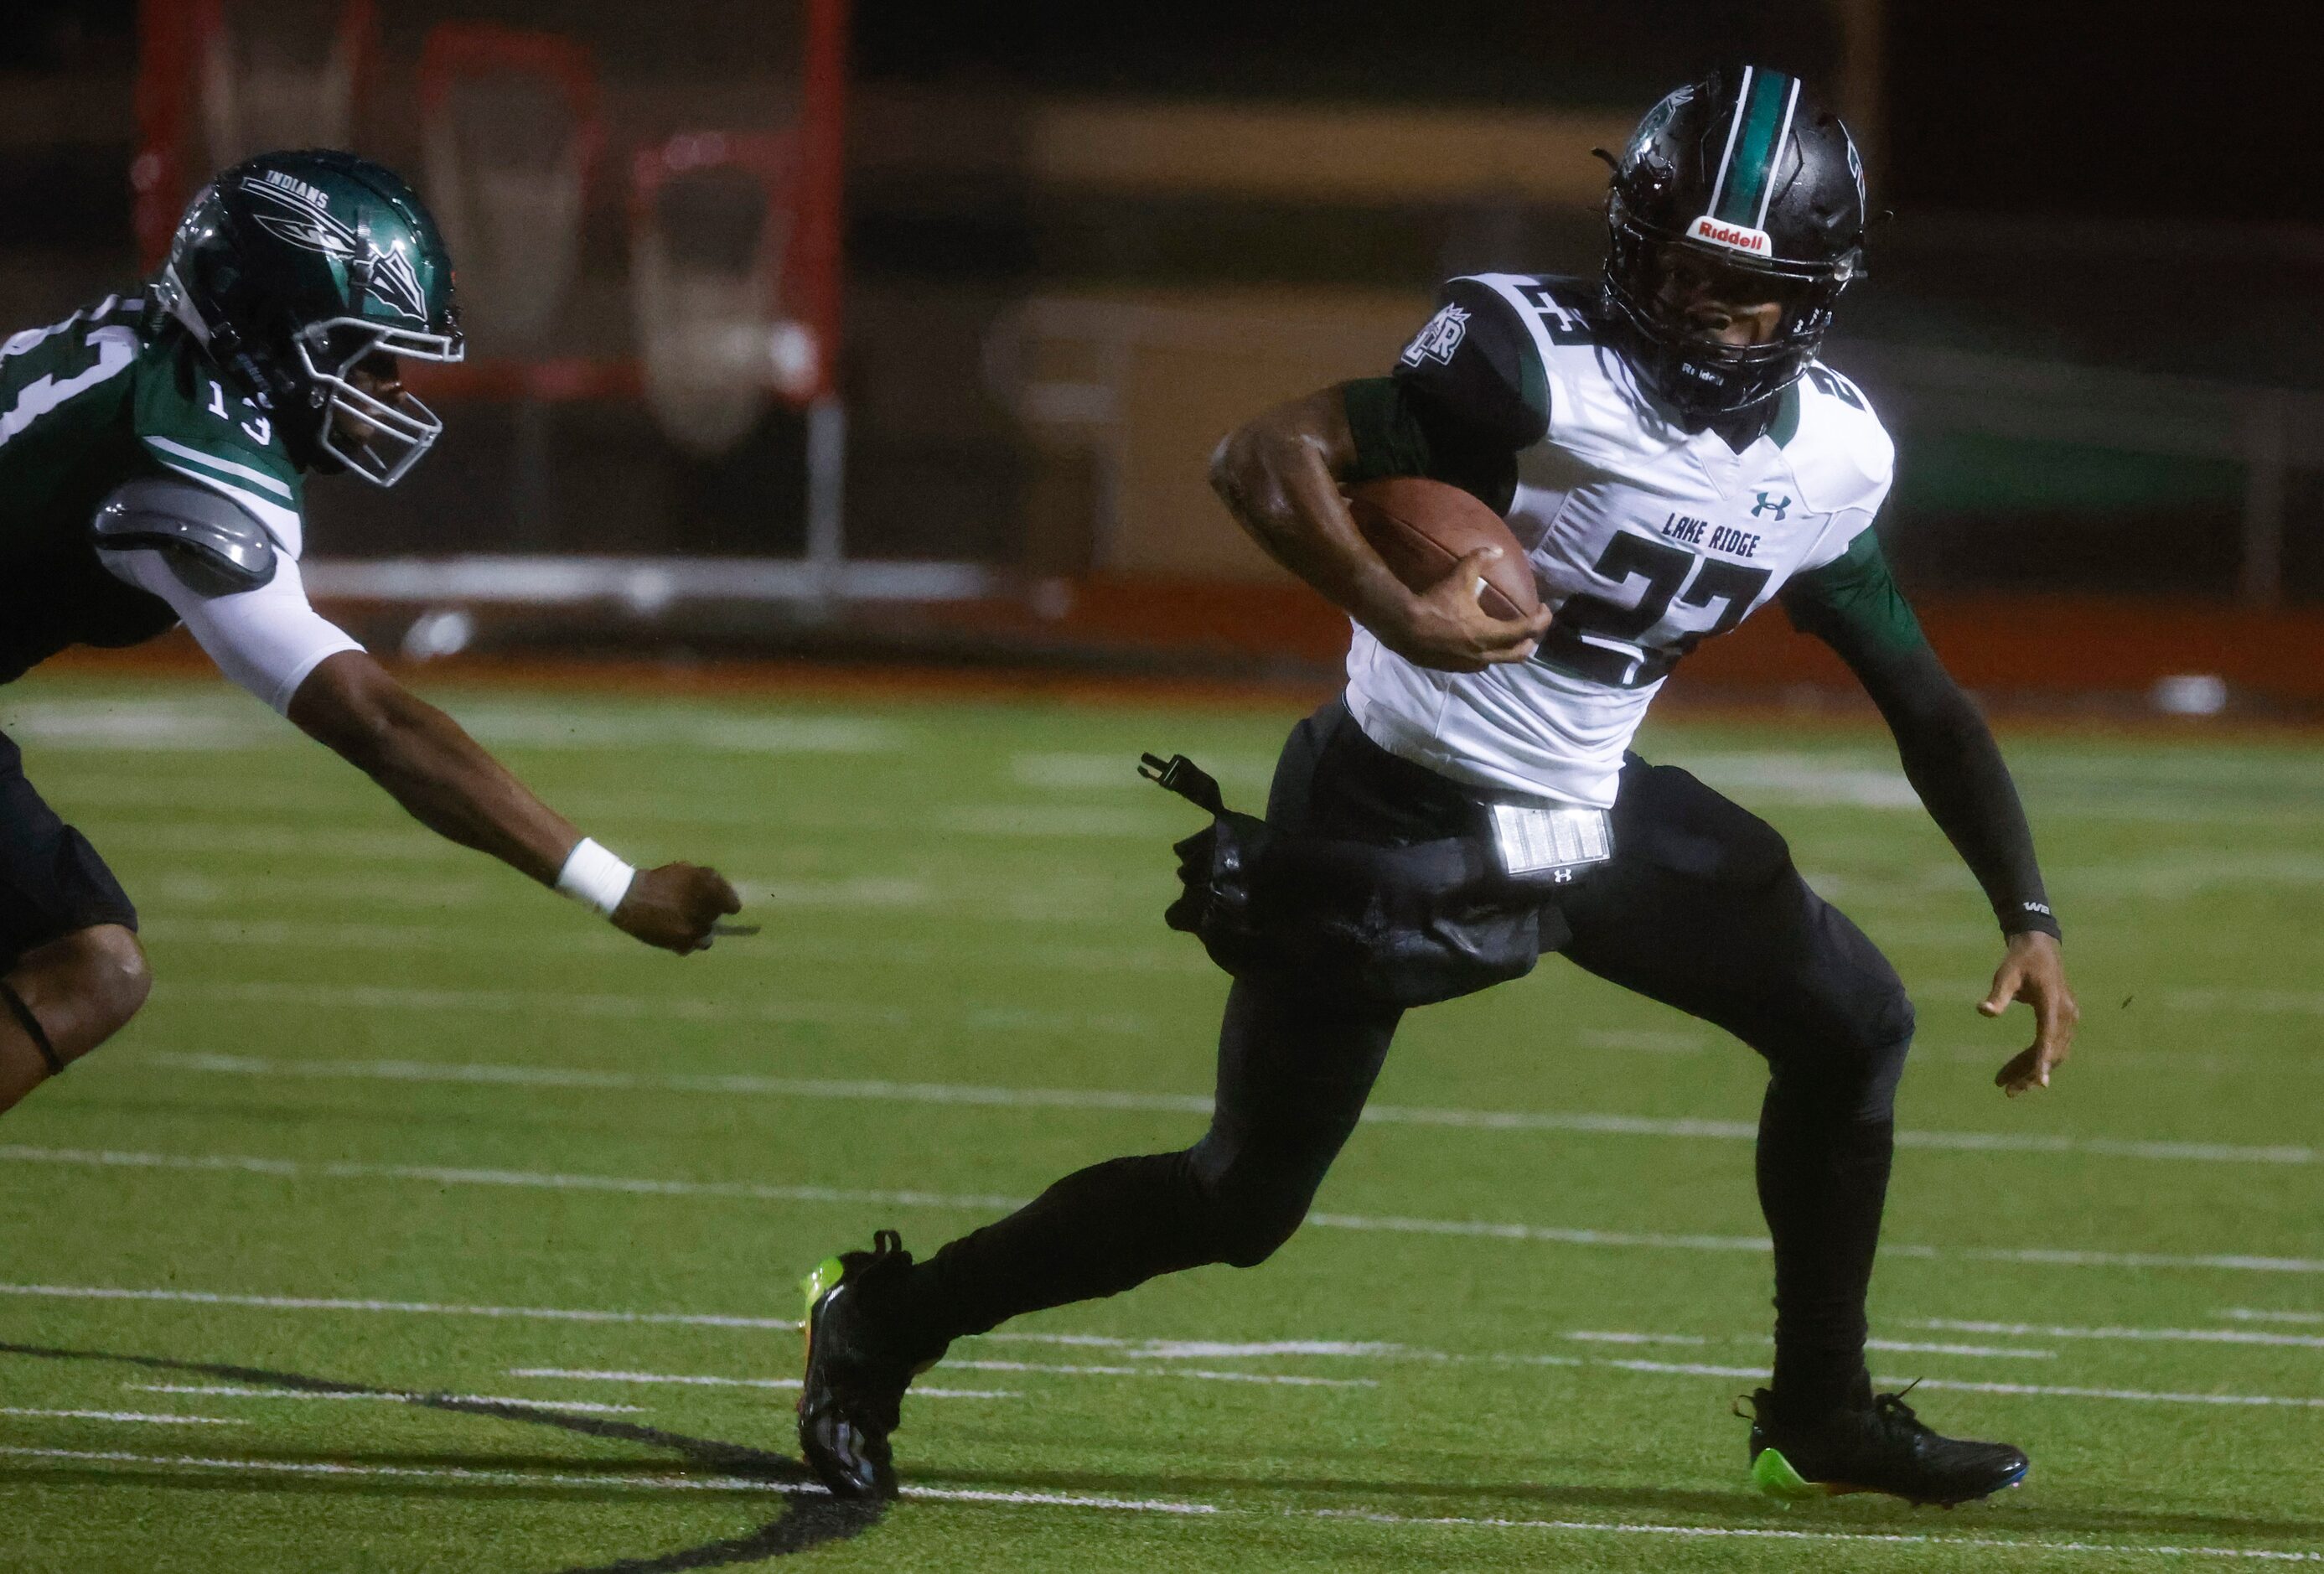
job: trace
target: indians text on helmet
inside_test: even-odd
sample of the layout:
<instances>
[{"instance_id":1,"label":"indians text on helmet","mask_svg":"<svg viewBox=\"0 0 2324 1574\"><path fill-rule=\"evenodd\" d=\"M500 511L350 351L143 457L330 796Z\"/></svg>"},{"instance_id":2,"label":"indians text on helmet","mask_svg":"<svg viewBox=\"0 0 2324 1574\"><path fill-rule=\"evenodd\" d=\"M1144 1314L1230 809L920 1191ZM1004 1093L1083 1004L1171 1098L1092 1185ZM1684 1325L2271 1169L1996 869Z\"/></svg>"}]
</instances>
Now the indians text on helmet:
<instances>
[{"instance_id":1,"label":"indians text on helmet","mask_svg":"<svg viewBox=\"0 0 2324 1574\"><path fill-rule=\"evenodd\" d=\"M398 314L425 323L428 319L424 293L415 268L401 242L383 249L329 212L327 195L286 173L272 170L243 179L242 189L258 201L255 220L270 233L300 248L345 261L365 293Z\"/></svg>"}]
</instances>

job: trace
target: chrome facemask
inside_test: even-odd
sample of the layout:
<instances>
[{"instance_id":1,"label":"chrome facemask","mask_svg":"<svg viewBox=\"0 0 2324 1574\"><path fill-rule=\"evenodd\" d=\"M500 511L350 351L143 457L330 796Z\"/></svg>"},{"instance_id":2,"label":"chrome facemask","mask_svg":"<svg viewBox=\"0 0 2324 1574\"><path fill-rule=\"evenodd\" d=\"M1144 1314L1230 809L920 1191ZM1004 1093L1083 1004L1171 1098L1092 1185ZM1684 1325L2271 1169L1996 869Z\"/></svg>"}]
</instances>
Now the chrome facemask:
<instances>
[{"instance_id":1,"label":"chrome facemask","mask_svg":"<svg viewBox=\"0 0 2324 1574\"><path fill-rule=\"evenodd\" d=\"M400 392L392 404L365 391L349 380L348 373L374 354L446 364L462 361L466 347L461 336L397 328L359 318L341 317L309 325L294 337L293 346L309 386L326 391L327 410L318 441L321 449L351 471L383 487L395 485L429 448L444 428L441 419L409 391Z\"/></svg>"}]
</instances>

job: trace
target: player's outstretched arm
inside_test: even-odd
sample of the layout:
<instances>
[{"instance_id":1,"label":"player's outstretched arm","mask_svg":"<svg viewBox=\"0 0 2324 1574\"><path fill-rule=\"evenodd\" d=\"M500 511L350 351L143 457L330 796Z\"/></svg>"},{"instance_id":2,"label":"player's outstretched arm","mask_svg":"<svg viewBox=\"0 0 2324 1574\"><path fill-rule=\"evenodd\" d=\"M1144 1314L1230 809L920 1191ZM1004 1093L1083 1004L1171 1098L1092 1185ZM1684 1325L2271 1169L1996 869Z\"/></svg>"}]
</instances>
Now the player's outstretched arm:
<instances>
[{"instance_id":1,"label":"player's outstretched arm","mask_svg":"<svg viewBox=\"0 0 2324 1574\"><path fill-rule=\"evenodd\" d=\"M492 855L545 885L568 889L602 907L617 926L645 943L684 954L707 945L715 921L739 910L740 901L731 884L713 869L673 862L633 874L539 799L445 713L420 699L361 650L343 650L322 660L298 686L287 708L290 721L366 773L418 820L448 840Z\"/></svg>"},{"instance_id":2,"label":"player's outstretched arm","mask_svg":"<svg viewBox=\"0 0 2324 1574\"><path fill-rule=\"evenodd\" d=\"M587 902L642 942L684 953L706 945L715 919L740 908L733 888L714 870L678 862L637 873L549 809L447 716L412 695L308 602L296 555L296 515L288 516L290 548L235 498L178 479L145 478L128 482L106 499L91 524L92 546L107 572L167 603L226 677L373 777L414 816L447 839L491 854L524 873Z\"/></svg>"},{"instance_id":3,"label":"player's outstretched arm","mask_svg":"<svg viewBox=\"0 0 2324 1574\"><path fill-rule=\"evenodd\" d=\"M2057 923L2050 906L2019 795L1987 723L1922 634L1868 529L1844 558L1794 579L1784 600L1795 626L1825 640L1849 664L1889 724L1908 781L1985 889L2006 937L2005 956L1978 1009L1997 1017L2017 1000L2028 1004L2036 1017L2034 1041L1997 1072L1994 1082L2010 1095L2049 1084L2052 1072L2070 1053L2080 1010L2066 974Z\"/></svg>"},{"instance_id":4,"label":"player's outstretched arm","mask_svg":"<svg viewBox=\"0 0 2324 1574\"><path fill-rule=\"evenodd\" d=\"M1476 590L1481 566L1499 553L1488 548L1463 558L1437 584L1420 593L1407 589L1359 532L1338 484L1357 471L1356 446L1347 419L1342 389L1335 386L1265 412L1231 433L1213 452L1210 483L1241 528L1269 555L1364 625L1392 650L1418 665L1443 670L1475 671L1496 663L1522 661L1531 655L1551 616L1545 609L1530 619L1498 621L1479 606Z\"/></svg>"}]
</instances>

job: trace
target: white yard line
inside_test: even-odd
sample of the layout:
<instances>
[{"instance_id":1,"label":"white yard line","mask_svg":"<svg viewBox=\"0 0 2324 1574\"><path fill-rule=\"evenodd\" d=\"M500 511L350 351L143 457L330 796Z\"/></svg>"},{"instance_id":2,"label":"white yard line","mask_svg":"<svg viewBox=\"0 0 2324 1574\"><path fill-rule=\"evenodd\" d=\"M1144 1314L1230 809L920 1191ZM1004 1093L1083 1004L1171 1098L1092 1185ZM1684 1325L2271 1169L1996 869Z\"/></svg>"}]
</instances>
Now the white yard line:
<instances>
[{"instance_id":1,"label":"white yard line","mask_svg":"<svg viewBox=\"0 0 2324 1574\"><path fill-rule=\"evenodd\" d=\"M2106 1252L2061 1248L1966 1248L1953 1254L1964 1258L2048 1266L2147 1268L2209 1268L2227 1271L2293 1274L2324 1274L2324 1260L2236 1254L2215 1255L2188 1255L2135 1252ZM1897 1249L1904 1255L1938 1255L1930 1249L1905 1247Z\"/></svg>"},{"instance_id":2,"label":"white yard line","mask_svg":"<svg viewBox=\"0 0 2324 1574\"><path fill-rule=\"evenodd\" d=\"M1643 1054L1685 1056L1704 1053L1711 1046L1708 1035L1698 1033L1646 1030L1616 1030L1582 1029L1575 1034L1575 1041L1583 1049L1604 1049Z\"/></svg>"},{"instance_id":3,"label":"white yard line","mask_svg":"<svg viewBox=\"0 0 2324 1574\"><path fill-rule=\"evenodd\" d=\"M718 1376L663 1374L631 1371L579 1369L549 1367L512 1367L506 1375L518 1377L629 1384L795 1391L803 1385L798 1378L752 1378ZM1016 1399L1023 1396L1017 1391L961 1389L916 1385L909 1391L917 1397L992 1399ZM562 1402L554 1402L560 1407L572 1408Z\"/></svg>"},{"instance_id":4,"label":"white yard line","mask_svg":"<svg viewBox=\"0 0 2324 1574\"><path fill-rule=\"evenodd\" d=\"M213 1425L226 1426L248 1424L241 1419L80 1409L55 1409L0 1406L0 1416L24 1418L49 1418L90 1420L118 1423L178 1425Z\"/></svg>"},{"instance_id":5,"label":"white yard line","mask_svg":"<svg viewBox=\"0 0 2324 1574\"><path fill-rule=\"evenodd\" d=\"M1133 1358L1151 1360L1256 1358L1305 1357L1447 1361L1462 1358L1441 1352L1382 1342L1298 1339L1240 1342L1157 1339L1142 1339L1105 1336L997 1330L973 1337L998 1341L1039 1343L1063 1347L1117 1349Z\"/></svg>"},{"instance_id":6,"label":"white yard line","mask_svg":"<svg viewBox=\"0 0 2324 1574\"><path fill-rule=\"evenodd\" d=\"M383 950L568 957L576 954L635 956L636 942L606 929L544 925L537 929L476 928L443 925L314 922L306 924L244 918L200 918L161 916L141 918L141 937L170 943L208 944L265 949ZM1081 972L1203 973L1213 966L1196 949L1163 946L1028 946L1010 938L981 944L965 936L942 945L781 932L770 941L781 964L843 962L869 968L970 963L988 969L1008 966Z\"/></svg>"},{"instance_id":7,"label":"white yard line","mask_svg":"<svg viewBox=\"0 0 2324 1574\"><path fill-rule=\"evenodd\" d=\"M157 871L139 881L140 900L168 907L231 907L238 910L279 910L282 906L312 900L337 911L376 906L423 908L434 913L454 907L474 907L512 895L511 888L501 883L465 878L403 879L339 874L283 875L238 872L227 879L202 871L180 869Z\"/></svg>"},{"instance_id":8,"label":"white yard line","mask_svg":"<svg viewBox=\"0 0 2324 1574\"><path fill-rule=\"evenodd\" d=\"M1901 1389L1910 1385L1919 1388L2036 1397L2055 1397L2240 1407L2277 1407L2324 1409L2324 1397L2180 1393L2089 1386L2032 1385L2002 1382L1881 1376L1871 1379L1879 1387ZM1645 1374L1714 1376L1741 1380L1765 1381L1768 1375L1766 1367L1605 1358L1589 1364Z\"/></svg>"},{"instance_id":9,"label":"white yard line","mask_svg":"<svg viewBox=\"0 0 2324 1574\"><path fill-rule=\"evenodd\" d=\"M2135 1402L2239 1407L2281 1407L2324 1409L2324 1397L2262 1395L2209 1393L2181 1393L2080 1386L2025 1385L1998 1382L1929 1378L1917 1381L1921 1389L2035 1396L2084 1398ZM1875 1384L1901 1386L1913 1379L1896 1377L1875 1377Z\"/></svg>"},{"instance_id":10,"label":"white yard line","mask_svg":"<svg viewBox=\"0 0 2324 1574\"><path fill-rule=\"evenodd\" d=\"M1910 1320L1908 1326L1933 1330L2099 1340L2207 1343L2324 1349L2324 1336L2273 1333L2246 1330L2064 1326L1939 1319Z\"/></svg>"},{"instance_id":11,"label":"white yard line","mask_svg":"<svg viewBox=\"0 0 2324 1574\"><path fill-rule=\"evenodd\" d=\"M1170 1367L1145 1367L1045 1364L973 1358L945 1361L943 1365L955 1369L1032 1374L1127 1377L1161 1377L1285 1386L1343 1388L1379 1386L1377 1378L1336 1378L1298 1375L1263 1374Z\"/></svg>"},{"instance_id":12,"label":"white yard line","mask_svg":"<svg viewBox=\"0 0 2324 1574\"><path fill-rule=\"evenodd\" d=\"M742 1094L798 1099L1014 1108L1062 1108L1209 1114L1213 1101L1208 1095L1110 1090L1008 1087L883 1081L671 1074L502 1063L262 1057L146 1050L108 1056L108 1064L142 1064L193 1073L554 1087L728 1097ZM2165 1161L2304 1165L2324 1162L2324 1149L2304 1145L2245 1146L2016 1133L1906 1131L1895 1134L1901 1147L1973 1152L2084 1155ZM1705 1140L1756 1141L1757 1122L1640 1117L1608 1113L1488 1110L1371 1105L1361 1113L1365 1123L1524 1132L1545 1131ZM519 995L514 992L328 990L281 984L194 985L222 999L324 1003L324 997L344 992L425 1009L453 1009L470 1000L491 1001L490 1009L530 1010L537 1000L556 998L577 1014L650 1018L666 1003L650 997ZM908 1021L911 1014L833 1003L771 1002L750 1008L678 1001L667 1014L685 1019L853 1020ZM1011 1013L986 1008L963 1016L965 1026L986 1028L1096 1026L1126 1033L1148 1033L1157 1026L1145 1018Z\"/></svg>"},{"instance_id":13,"label":"white yard line","mask_svg":"<svg viewBox=\"0 0 2324 1574\"><path fill-rule=\"evenodd\" d=\"M797 1330L801 1325L795 1320L736 1315L459 1304L393 1300L292 1296L202 1292L180 1289L0 1284L0 1294L24 1298L154 1302L242 1307L267 1310L442 1315L586 1323L691 1326L755 1330Z\"/></svg>"},{"instance_id":14,"label":"white yard line","mask_svg":"<svg viewBox=\"0 0 2324 1574\"><path fill-rule=\"evenodd\" d=\"M1349 1509L1240 1510L1195 1501L907 1486L901 1494L908 1500L1063 1507L1175 1515L1231 1515L1238 1519L1283 1519L1365 1523L1394 1527L1532 1531L1554 1534L1660 1537L1679 1540L1743 1540L1811 1544L1974 1548L1985 1551L2215 1559L2303 1563L2324 1562L2324 1552L2248 1548L2051 1541L1926 1533L1881 1533L1663 1523L1648 1522L1527 1519L1479 1516L1415 1516ZM528 1487L724 1493L776 1496L821 1496L825 1489L814 1484L741 1477L550 1471L137 1454L125 1451L0 1447L0 1456L113 1464L173 1470L480 1483Z\"/></svg>"},{"instance_id":15,"label":"white yard line","mask_svg":"<svg viewBox=\"0 0 2324 1574\"><path fill-rule=\"evenodd\" d=\"M1000 1006L969 1006L934 1013L859 1001L819 1001L771 998L747 1003L646 995L539 990L431 990L403 987L300 984L283 981L192 982L171 987L175 999L211 1003L308 1006L363 1011L398 1010L521 1014L526 1017L567 1016L644 1022L794 1023L900 1027L922 1021L999 1032L1057 1031L1150 1035L1159 1027L1152 1018L1119 1013L1055 1012Z\"/></svg>"},{"instance_id":16,"label":"white yard line","mask_svg":"<svg viewBox=\"0 0 2324 1574\"><path fill-rule=\"evenodd\" d=\"M1142 1339L1107 1336L1000 1330L975 1337L987 1339L1119 1350L1128 1358L1143 1360L1300 1357L1446 1363L1484 1361L1583 1365L1578 1358L1503 1353L1482 1355L1449 1352L1378 1341L1283 1340L1240 1342L1204 1340ZM1867 1347L1876 1351L1948 1355L1981 1358L2055 1359L2056 1351L2036 1348L1871 1339ZM1649 1331L1574 1330L1555 1336L1572 1342L1619 1346L1675 1346L1701 1348L1714 1342L1707 1336Z\"/></svg>"},{"instance_id":17,"label":"white yard line","mask_svg":"<svg viewBox=\"0 0 2324 1574\"><path fill-rule=\"evenodd\" d=\"M2164 992L2162 1003L2170 1009L2194 1012L2232 1011L2263 1015L2324 1015L2324 990L2183 989Z\"/></svg>"},{"instance_id":18,"label":"white yard line","mask_svg":"<svg viewBox=\"0 0 2324 1574\"><path fill-rule=\"evenodd\" d=\"M1005 1332L979 1338L1120 1350L1130 1358L1165 1360L1185 1357L1243 1358L1290 1355L1603 1368L1636 1373L1763 1380L1767 1368L1755 1366L1512 1353L1458 1354L1372 1341L1265 1341L1238 1344L1133 1339L1098 1335ZM0 1284L0 1294L75 1299L154 1301L304 1310L444 1312L541 1318L556 1321L701 1325L725 1328L796 1328L785 1321L706 1314L456 1306L438 1303L223 1294L200 1292ZM2160 1392L2148 1390L1922 1378L1922 1388L2017 1395L2246 1407L2324 1408L2324 1397ZM1377 1387L1379 1380L1176 1367L1047 1364L985 1359L954 1359L942 1364L954 1370L1129 1377L1178 1376L1202 1380L1293 1386ZM796 1389L797 1380L552 1367L521 1367L508 1375L538 1378L767 1389ZM1980 1347L1923 1346L1874 1340L1872 1348L1997 1356L2048 1354ZM931 1397L1017 1398L1009 1391L921 1388L913 1391ZM231 1385L154 1385L141 1392L226 1395L244 1392ZM479 1402L568 1409L594 1408L550 1401L454 1395ZM420 1395L312 1395L254 1388L251 1396L418 1398ZM1693 1336L1628 1334L1623 1339L1686 1339ZM1912 1379L1883 1376L1875 1381L1900 1386ZM1608 1337L1594 1330L1577 1330L1586 1341Z\"/></svg>"},{"instance_id":19,"label":"white yard line","mask_svg":"<svg viewBox=\"0 0 2324 1574\"><path fill-rule=\"evenodd\" d=\"M1867 1348L1880 1352L1936 1354L1981 1358L2055 1359L2057 1351L2033 1348L2000 1347L1949 1343L1872 1339L1867 1340Z\"/></svg>"},{"instance_id":20,"label":"white yard line","mask_svg":"<svg viewBox=\"0 0 2324 1574\"><path fill-rule=\"evenodd\" d=\"M1458 1516L1413 1516L1354 1510L1290 1511L1301 1516L1411 1527L1527 1530L1572 1534L1600 1534L1711 1540L1770 1541L1778 1542L1975 1548L1981 1551L2268 1560L2292 1562L2324 1562L2324 1553L2203 1546L2053 1542L1929 1533L1814 1531L1752 1527Z\"/></svg>"},{"instance_id":21,"label":"white yard line","mask_svg":"<svg viewBox=\"0 0 2324 1574\"><path fill-rule=\"evenodd\" d=\"M416 1391L369 1391L342 1392L224 1385L124 1385L130 1391L173 1395L194 1395L305 1402L377 1402L410 1404L424 1399L593 1413L645 1413L642 1406L586 1402L545 1401L534 1398L465 1394L443 1394Z\"/></svg>"},{"instance_id":22,"label":"white yard line","mask_svg":"<svg viewBox=\"0 0 2324 1574\"><path fill-rule=\"evenodd\" d=\"M645 749L761 756L849 756L901 751L919 734L917 728L881 717L843 714L765 713L708 710L696 705L577 709L559 704L495 700L470 703L456 696L450 708L468 732L489 746L515 750L570 750ZM288 747L298 741L295 732L272 718L196 696L118 701L19 701L6 707L10 732L58 749L226 750Z\"/></svg>"},{"instance_id":23,"label":"white yard line","mask_svg":"<svg viewBox=\"0 0 2324 1574\"><path fill-rule=\"evenodd\" d=\"M43 1149L0 1145L0 1162L27 1162L109 1167L256 1174L286 1179L307 1178L414 1181L439 1185L592 1192L658 1196L704 1197L769 1201L835 1202L1008 1211L1022 1205L1024 1199L782 1185L738 1182L700 1182L549 1173L330 1162L317 1164L249 1155L188 1155L98 1150Z\"/></svg>"},{"instance_id":24,"label":"white yard line","mask_svg":"<svg viewBox=\"0 0 2324 1574\"><path fill-rule=\"evenodd\" d=\"M1019 1198L733 1182L714 1182L343 1162L314 1163L252 1155L180 1155L0 1145L0 1162L200 1173L246 1174L285 1179L390 1180L433 1184L789 1202L831 1203L986 1212L1012 1211L1028 1200ZM1687 1250L1766 1252L1770 1245L1764 1237L1720 1237L1602 1230L1480 1221L1319 1213L1308 1217L1309 1227L1376 1233L1404 1233L1613 1247L1646 1247ZM1960 1259L2076 1267L2168 1267L2264 1273L2324 1274L2324 1260L2238 1255L2182 1255L2041 1248L1940 1248L1914 1244L1883 1247L1885 1256L1932 1260Z\"/></svg>"},{"instance_id":25,"label":"white yard line","mask_svg":"<svg viewBox=\"0 0 2324 1574\"><path fill-rule=\"evenodd\" d=\"M0 1446L0 1457L32 1458L152 1467L194 1471L222 1471L339 1477L454 1481L531 1487L728 1493L785 1496L823 1496L825 1489L809 1482L781 1482L752 1477L600 1473L362 1464L349 1462L143 1455L114 1450L80 1450ZM1126 1499L1079 1495L905 1487L905 1497L936 1501L1016 1504L1188 1514L1221 1513L1217 1505L1157 1499Z\"/></svg>"},{"instance_id":26,"label":"white yard line","mask_svg":"<svg viewBox=\"0 0 2324 1574\"><path fill-rule=\"evenodd\" d=\"M1628 1345L1666 1345L1703 1346L1710 1340L1701 1336L1643 1332L1593 1330L1572 1330L1560 1335L1565 1339L1582 1342Z\"/></svg>"},{"instance_id":27,"label":"white yard line","mask_svg":"<svg viewBox=\"0 0 2324 1574\"><path fill-rule=\"evenodd\" d=\"M2324 1312L2289 1310L2264 1310L2244 1308L2229 1308L2218 1314L2225 1318L2239 1321L2296 1323L2324 1323Z\"/></svg>"}]
</instances>

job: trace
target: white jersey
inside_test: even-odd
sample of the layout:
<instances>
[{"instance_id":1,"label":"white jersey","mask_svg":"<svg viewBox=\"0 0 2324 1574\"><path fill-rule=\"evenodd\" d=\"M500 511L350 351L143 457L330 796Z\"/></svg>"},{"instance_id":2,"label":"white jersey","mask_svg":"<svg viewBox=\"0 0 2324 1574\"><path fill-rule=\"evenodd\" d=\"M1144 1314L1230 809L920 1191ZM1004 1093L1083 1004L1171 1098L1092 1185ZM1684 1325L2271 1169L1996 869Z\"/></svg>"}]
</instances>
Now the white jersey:
<instances>
[{"instance_id":1,"label":"white jersey","mask_svg":"<svg viewBox=\"0 0 2324 1574\"><path fill-rule=\"evenodd\" d=\"M1448 286L1448 303L1404 352L1401 377L1482 376L1532 408L1545 404L1546 430L1518 453L1517 489L1505 515L1555 620L1533 659L1462 675L1416 667L1357 625L1348 659L1347 703L1365 733L1382 747L1442 775L1476 786L1598 807L1612 805L1625 752L1670 667L1703 638L1726 631L1771 599L1792 575L1834 562L1872 522L1892 483L1894 446L1860 391L1836 373L1812 362L1766 432L1738 454L1713 431L1688 432L1642 391L1626 361L1597 340L1580 290L1531 276L1488 275ZM1475 370L1455 372L1464 345Z\"/></svg>"}]
</instances>

